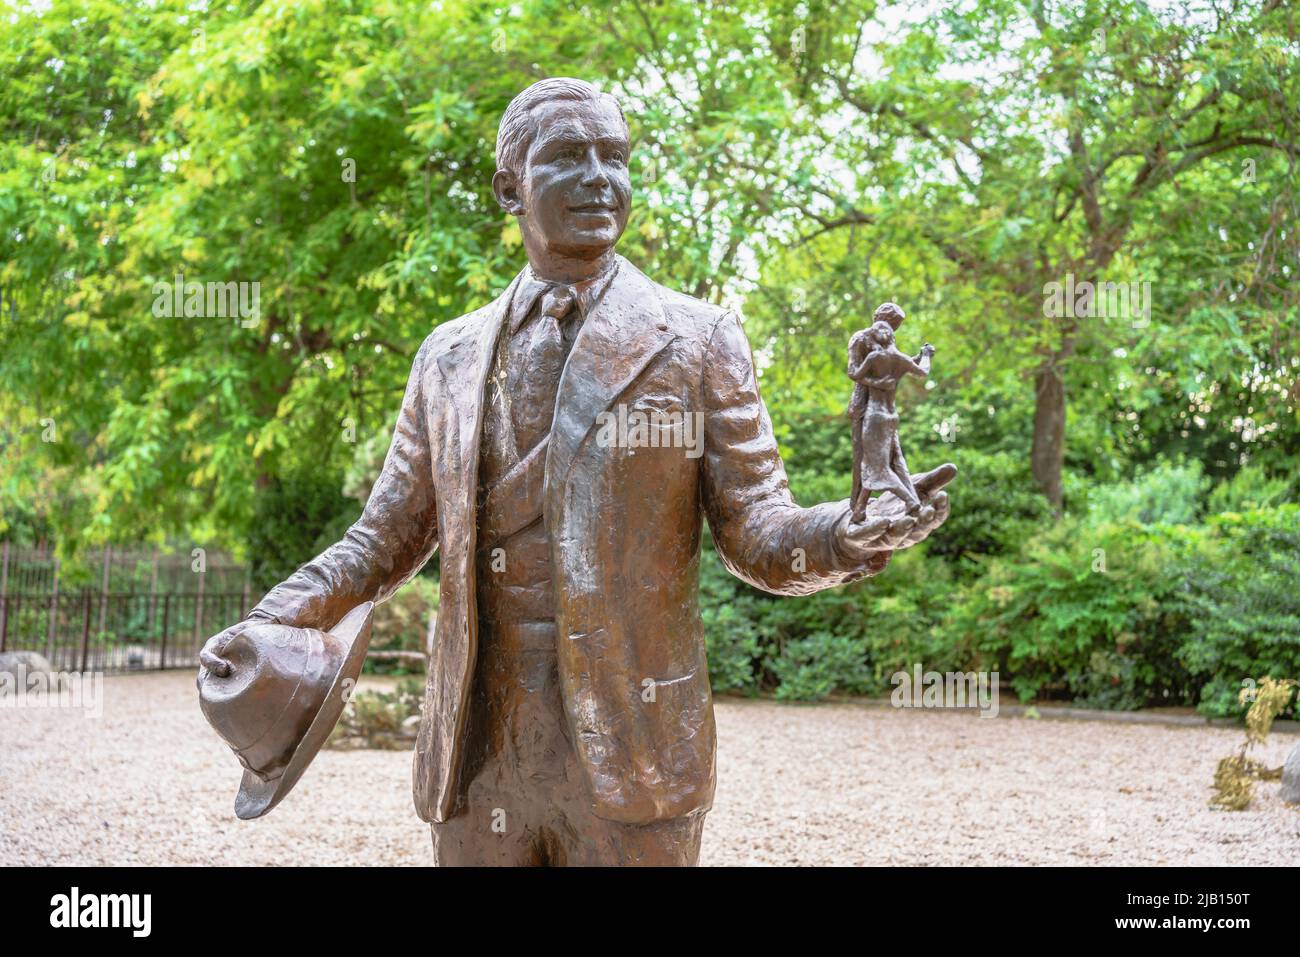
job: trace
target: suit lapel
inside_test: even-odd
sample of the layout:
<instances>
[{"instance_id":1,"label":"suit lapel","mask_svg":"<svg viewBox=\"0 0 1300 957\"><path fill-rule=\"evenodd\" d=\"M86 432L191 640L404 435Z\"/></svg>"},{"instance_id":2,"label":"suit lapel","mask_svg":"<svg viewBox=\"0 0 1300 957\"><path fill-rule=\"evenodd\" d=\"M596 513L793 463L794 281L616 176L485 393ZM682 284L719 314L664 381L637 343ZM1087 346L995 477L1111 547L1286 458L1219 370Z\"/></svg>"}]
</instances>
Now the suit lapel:
<instances>
[{"instance_id":1,"label":"suit lapel","mask_svg":"<svg viewBox=\"0 0 1300 957\"><path fill-rule=\"evenodd\" d=\"M564 482L579 448L595 425L597 416L609 407L676 335L669 330L655 285L631 264L619 256L618 272L581 328L561 376L547 455L545 501L551 501L551 492Z\"/></svg>"},{"instance_id":2,"label":"suit lapel","mask_svg":"<svg viewBox=\"0 0 1300 957\"><path fill-rule=\"evenodd\" d=\"M598 415L608 409L659 353L676 337L666 320L657 290L651 280L620 256L618 272L582 326L564 368L558 388L555 415L546 453L546 499L567 477L578 449L593 429ZM476 489L486 384L499 334L522 276L522 271L490 308L488 318L477 330L469 329L437 360L457 415L459 466L465 508L472 508Z\"/></svg>"},{"instance_id":3,"label":"suit lapel","mask_svg":"<svg viewBox=\"0 0 1300 957\"><path fill-rule=\"evenodd\" d=\"M478 330L470 329L445 352L438 356L438 363L443 373L448 392L457 414L457 447L462 488L466 507L472 507L475 497L486 380L491 368L494 350L502 324L508 315L513 296L520 282L521 272L501 296L491 305L487 319Z\"/></svg>"}]
</instances>

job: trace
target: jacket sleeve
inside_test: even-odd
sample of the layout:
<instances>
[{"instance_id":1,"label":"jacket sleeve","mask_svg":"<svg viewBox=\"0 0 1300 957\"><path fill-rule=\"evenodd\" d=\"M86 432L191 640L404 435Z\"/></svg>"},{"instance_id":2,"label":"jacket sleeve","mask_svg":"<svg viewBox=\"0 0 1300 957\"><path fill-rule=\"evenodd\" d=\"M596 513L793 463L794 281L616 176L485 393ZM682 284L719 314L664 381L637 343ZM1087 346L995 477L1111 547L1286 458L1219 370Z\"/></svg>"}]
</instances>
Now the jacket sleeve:
<instances>
[{"instance_id":1,"label":"jacket sleeve","mask_svg":"<svg viewBox=\"0 0 1300 957\"><path fill-rule=\"evenodd\" d=\"M430 340L426 340L414 362L386 459L361 516L339 540L267 594L248 617L298 626L329 629L358 604L368 600L383 601L415 575L431 557L437 545L437 515L431 463L432 458L425 412L424 379Z\"/></svg>"},{"instance_id":2,"label":"jacket sleeve","mask_svg":"<svg viewBox=\"0 0 1300 957\"><path fill-rule=\"evenodd\" d=\"M837 548L836 527L849 516L849 499L802 508L793 499L768 415L758 391L752 353L737 315L727 312L715 325L704 355L703 384L704 425L703 502L716 547L726 567L744 581L771 593L800 596L880 572L888 562L889 552L883 552L862 563Z\"/></svg>"}]
</instances>

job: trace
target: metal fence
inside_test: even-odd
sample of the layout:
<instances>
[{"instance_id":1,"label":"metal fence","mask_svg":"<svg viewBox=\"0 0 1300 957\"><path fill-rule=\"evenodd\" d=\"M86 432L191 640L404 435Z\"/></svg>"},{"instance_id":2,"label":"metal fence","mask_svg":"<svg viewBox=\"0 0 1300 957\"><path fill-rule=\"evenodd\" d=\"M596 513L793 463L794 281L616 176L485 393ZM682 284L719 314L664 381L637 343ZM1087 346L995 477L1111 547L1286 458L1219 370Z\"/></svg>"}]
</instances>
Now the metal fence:
<instances>
[{"instance_id":1,"label":"metal fence","mask_svg":"<svg viewBox=\"0 0 1300 957\"><path fill-rule=\"evenodd\" d=\"M152 593L221 592L242 591L248 584L248 569L219 550L178 546L166 552L159 548L104 547L86 550L79 555L74 567L61 562L53 548L46 544L24 546L0 541L0 593L49 593L68 588L70 582L94 588L103 593L148 592Z\"/></svg>"},{"instance_id":2,"label":"metal fence","mask_svg":"<svg viewBox=\"0 0 1300 957\"><path fill-rule=\"evenodd\" d=\"M4 541L0 546L0 651L30 650L43 654L57 670L119 672L135 670L196 667L198 651L208 636L243 617L249 608L249 582L246 568L218 551L182 548L164 553L160 548L109 547L86 551L72 564L63 564L49 545L23 546Z\"/></svg>"},{"instance_id":3,"label":"metal fence","mask_svg":"<svg viewBox=\"0 0 1300 957\"><path fill-rule=\"evenodd\" d=\"M244 617L249 610L246 592L170 593L105 593L88 588L73 592L31 592L0 595L0 651L30 650L44 655L56 670L116 673L138 670L197 667L197 654L207 637Z\"/></svg>"}]
</instances>

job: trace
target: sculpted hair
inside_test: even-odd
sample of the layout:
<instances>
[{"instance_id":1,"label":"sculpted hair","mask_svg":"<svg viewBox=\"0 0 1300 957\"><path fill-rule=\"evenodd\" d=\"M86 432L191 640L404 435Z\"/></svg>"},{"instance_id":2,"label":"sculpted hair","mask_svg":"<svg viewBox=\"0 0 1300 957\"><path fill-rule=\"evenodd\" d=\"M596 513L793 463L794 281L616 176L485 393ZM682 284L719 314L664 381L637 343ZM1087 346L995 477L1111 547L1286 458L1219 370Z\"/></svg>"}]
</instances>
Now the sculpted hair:
<instances>
[{"instance_id":1,"label":"sculpted hair","mask_svg":"<svg viewBox=\"0 0 1300 957\"><path fill-rule=\"evenodd\" d=\"M530 117L531 110L542 104L558 100L579 101L609 98L619 110L620 118L626 123L621 107L613 96L603 93L591 84L578 79L558 77L540 80L519 93L509 104L499 124L496 145L496 165L499 170L517 171L535 133Z\"/></svg>"},{"instance_id":2,"label":"sculpted hair","mask_svg":"<svg viewBox=\"0 0 1300 957\"><path fill-rule=\"evenodd\" d=\"M886 320L876 320L869 329L870 338L874 344L874 348L885 349L894 343L895 338L892 326Z\"/></svg>"}]
</instances>

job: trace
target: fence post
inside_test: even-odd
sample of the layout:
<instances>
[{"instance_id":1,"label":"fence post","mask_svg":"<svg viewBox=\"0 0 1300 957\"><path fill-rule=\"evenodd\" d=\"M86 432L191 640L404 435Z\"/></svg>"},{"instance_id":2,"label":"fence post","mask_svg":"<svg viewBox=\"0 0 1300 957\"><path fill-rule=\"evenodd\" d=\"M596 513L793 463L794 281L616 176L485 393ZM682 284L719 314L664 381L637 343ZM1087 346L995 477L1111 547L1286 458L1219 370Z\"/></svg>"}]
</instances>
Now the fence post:
<instances>
[{"instance_id":1,"label":"fence post","mask_svg":"<svg viewBox=\"0 0 1300 957\"><path fill-rule=\"evenodd\" d=\"M156 612L157 608L157 589L159 558L159 547L155 546L153 553L148 614L148 633L152 634L157 622Z\"/></svg>"},{"instance_id":2,"label":"fence post","mask_svg":"<svg viewBox=\"0 0 1300 957\"><path fill-rule=\"evenodd\" d=\"M196 598L195 597L194 629L193 640L196 645L202 637L203 606L205 589L206 563L206 553L203 566L199 573Z\"/></svg>"},{"instance_id":3,"label":"fence post","mask_svg":"<svg viewBox=\"0 0 1300 957\"><path fill-rule=\"evenodd\" d=\"M105 544L104 551L101 590L99 622L99 631L101 635L105 632L111 569L111 562L112 550L111 545Z\"/></svg>"},{"instance_id":4,"label":"fence post","mask_svg":"<svg viewBox=\"0 0 1300 957\"><path fill-rule=\"evenodd\" d=\"M166 666L165 658L170 614L171 593L169 592L164 595L163 602L163 622L160 643L160 653L159 670L164 670Z\"/></svg>"},{"instance_id":5,"label":"fence post","mask_svg":"<svg viewBox=\"0 0 1300 957\"><path fill-rule=\"evenodd\" d=\"M4 651L7 632L8 614L7 588L10 557L10 542L6 540L3 544L3 557L0 561L0 652Z\"/></svg>"},{"instance_id":6,"label":"fence post","mask_svg":"<svg viewBox=\"0 0 1300 957\"><path fill-rule=\"evenodd\" d=\"M91 592L87 589L83 589L83 629L81 641L81 654L80 671L84 674L87 668L88 642L90 629L91 607Z\"/></svg>"},{"instance_id":7,"label":"fence post","mask_svg":"<svg viewBox=\"0 0 1300 957\"><path fill-rule=\"evenodd\" d=\"M50 602L50 617L47 635L46 648L46 659L55 664L53 651L55 634L57 629L60 561L56 555L53 566L53 585Z\"/></svg>"}]
</instances>

